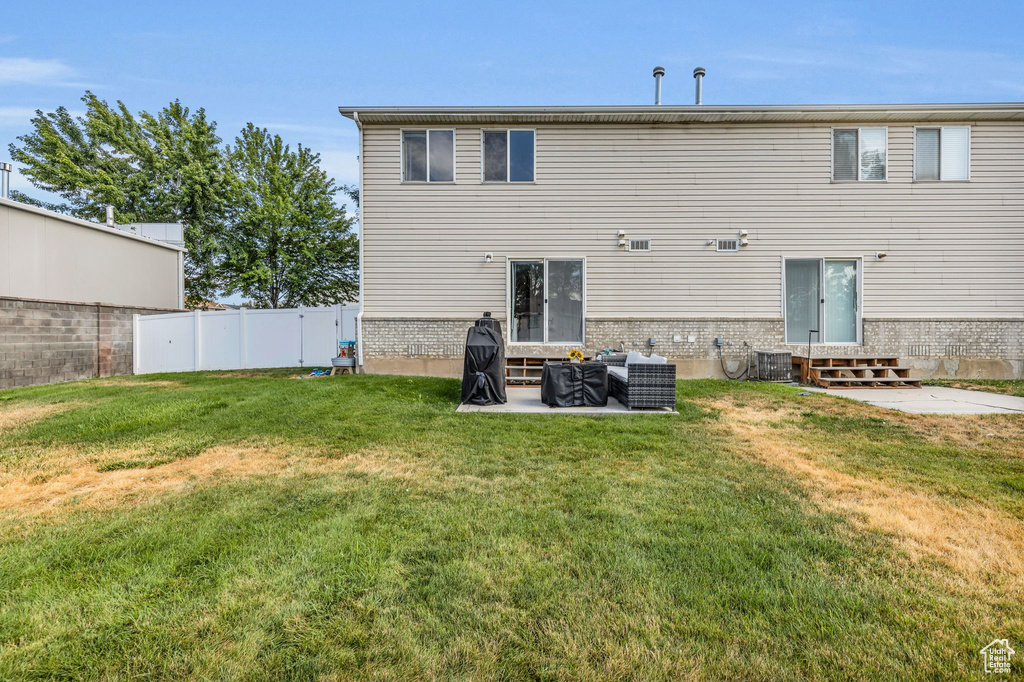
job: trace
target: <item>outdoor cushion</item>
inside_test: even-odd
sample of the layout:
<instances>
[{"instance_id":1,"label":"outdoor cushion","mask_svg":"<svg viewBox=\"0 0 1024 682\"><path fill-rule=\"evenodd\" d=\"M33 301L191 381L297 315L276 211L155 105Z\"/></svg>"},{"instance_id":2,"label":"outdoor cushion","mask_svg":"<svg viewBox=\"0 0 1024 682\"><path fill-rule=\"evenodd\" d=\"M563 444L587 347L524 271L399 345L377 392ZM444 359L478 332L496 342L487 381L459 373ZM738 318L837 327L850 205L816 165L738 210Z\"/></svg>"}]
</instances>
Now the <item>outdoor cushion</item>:
<instances>
[{"instance_id":1,"label":"outdoor cushion","mask_svg":"<svg viewBox=\"0 0 1024 682\"><path fill-rule=\"evenodd\" d=\"M667 358L652 353L649 358L637 351L631 351L627 354L626 365L640 363L663 364L667 364Z\"/></svg>"},{"instance_id":2,"label":"outdoor cushion","mask_svg":"<svg viewBox=\"0 0 1024 682\"><path fill-rule=\"evenodd\" d=\"M613 374L621 379L628 381L628 371L626 367L616 366L609 365L608 370L608 374Z\"/></svg>"},{"instance_id":3,"label":"outdoor cushion","mask_svg":"<svg viewBox=\"0 0 1024 682\"><path fill-rule=\"evenodd\" d=\"M643 355L637 351L631 351L627 354L626 361L626 365L634 363L642 363L650 361Z\"/></svg>"}]
</instances>

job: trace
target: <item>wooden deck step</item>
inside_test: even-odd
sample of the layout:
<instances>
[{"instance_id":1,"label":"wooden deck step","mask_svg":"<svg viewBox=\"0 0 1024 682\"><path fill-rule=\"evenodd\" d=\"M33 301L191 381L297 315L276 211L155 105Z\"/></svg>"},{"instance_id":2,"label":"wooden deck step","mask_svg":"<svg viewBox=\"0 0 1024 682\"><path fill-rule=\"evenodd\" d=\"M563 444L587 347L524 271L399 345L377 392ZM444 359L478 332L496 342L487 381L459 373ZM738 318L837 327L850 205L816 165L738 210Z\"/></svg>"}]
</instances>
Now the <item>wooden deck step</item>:
<instances>
[{"instance_id":1,"label":"wooden deck step","mask_svg":"<svg viewBox=\"0 0 1024 682\"><path fill-rule=\"evenodd\" d=\"M854 360L859 361L874 360L897 361L899 356L883 355L849 356L823 356L811 355L812 362L820 360L840 360L849 361ZM793 354L794 360L806 360L808 356L804 356Z\"/></svg>"},{"instance_id":2,"label":"wooden deck step","mask_svg":"<svg viewBox=\"0 0 1024 682\"><path fill-rule=\"evenodd\" d=\"M838 388L842 387L849 388L866 387L917 388L921 388L921 380L917 379L897 377L893 378L869 377L842 377L838 378L820 377L815 380L819 385L825 388Z\"/></svg>"},{"instance_id":3,"label":"wooden deck step","mask_svg":"<svg viewBox=\"0 0 1024 682\"><path fill-rule=\"evenodd\" d=\"M909 370L913 370L913 368L908 366L892 365L840 365L826 366L812 365L810 370L829 371L854 370Z\"/></svg>"},{"instance_id":4,"label":"wooden deck step","mask_svg":"<svg viewBox=\"0 0 1024 682\"><path fill-rule=\"evenodd\" d=\"M921 388L921 380L910 376L913 367L901 365L897 356L889 355L866 355L858 356L846 355L834 356L816 355L812 353L810 357L794 355L793 360L795 372L803 382L827 388L854 388Z\"/></svg>"},{"instance_id":5,"label":"wooden deck step","mask_svg":"<svg viewBox=\"0 0 1024 682\"><path fill-rule=\"evenodd\" d=\"M507 386L513 386L540 385L544 363L550 361L567 361L566 356L542 356L510 355L506 357L505 374L505 382ZM584 360L590 360L590 357L585 357Z\"/></svg>"}]
</instances>

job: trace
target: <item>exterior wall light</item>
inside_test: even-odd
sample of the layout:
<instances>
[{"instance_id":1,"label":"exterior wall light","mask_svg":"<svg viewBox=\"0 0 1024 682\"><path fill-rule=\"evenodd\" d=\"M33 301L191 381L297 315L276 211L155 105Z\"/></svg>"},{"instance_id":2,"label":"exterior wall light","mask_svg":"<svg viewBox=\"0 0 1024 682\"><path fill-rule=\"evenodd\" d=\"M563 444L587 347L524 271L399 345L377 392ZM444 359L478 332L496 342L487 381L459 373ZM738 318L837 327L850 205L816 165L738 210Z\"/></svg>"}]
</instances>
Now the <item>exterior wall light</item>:
<instances>
[{"instance_id":1,"label":"exterior wall light","mask_svg":"<svg viewBox=\"0 0 1024 682\"><path fill-rule=\"evenodd\" d=\"M486 253L485 256L485 263L489 263L493 262L493 253Z\"/></svg>"}]
</instances>

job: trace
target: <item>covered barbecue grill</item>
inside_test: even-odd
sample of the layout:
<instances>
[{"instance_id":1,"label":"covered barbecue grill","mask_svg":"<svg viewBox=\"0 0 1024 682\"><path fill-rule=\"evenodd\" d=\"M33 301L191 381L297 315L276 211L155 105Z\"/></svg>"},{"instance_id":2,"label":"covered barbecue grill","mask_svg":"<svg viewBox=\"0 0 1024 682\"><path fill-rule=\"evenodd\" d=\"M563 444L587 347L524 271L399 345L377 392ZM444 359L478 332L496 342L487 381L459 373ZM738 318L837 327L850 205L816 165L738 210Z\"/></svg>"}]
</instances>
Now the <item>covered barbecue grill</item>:
<instances>
[{"instance_id":1,"label":"covered barbecue grill","mask_svg":"<svg viewBox=\"0 0 1024 682\"><path fill-rule=\"evenodd\" d=\"M490 317L488 312L484 317L477 320L475 325L468 330L466 343L462 389L462 404L486 405L503 404L507 402L505 390L505 365L504 346L499 322Z\"/></svg>"}]
</instances>

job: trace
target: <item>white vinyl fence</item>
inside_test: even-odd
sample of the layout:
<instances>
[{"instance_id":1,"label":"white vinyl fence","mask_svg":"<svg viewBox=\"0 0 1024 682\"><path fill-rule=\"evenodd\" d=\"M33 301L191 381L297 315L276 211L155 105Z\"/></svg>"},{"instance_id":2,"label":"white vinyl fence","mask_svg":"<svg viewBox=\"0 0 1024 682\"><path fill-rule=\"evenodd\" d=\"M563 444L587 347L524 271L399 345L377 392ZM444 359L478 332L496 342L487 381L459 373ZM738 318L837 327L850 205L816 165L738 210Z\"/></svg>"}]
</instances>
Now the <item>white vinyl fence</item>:
<instances>
[{"instance_id":1,"label":"white vinyl fence","mask_svg":"<svg viewBox=\"0 0 1024 682\"><path fill-rule=\"evenodd\" d=\"M191 312L134 316L133 325L134 374L167 372L308 366L330 366L332 358L337 356L339 340L356 340L356 317L360 309L358 305L338 305L320 308L260 309Z\"/></svg>"}]
</instances>

